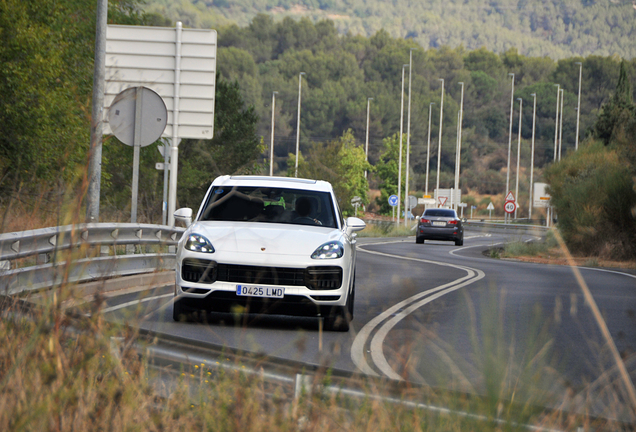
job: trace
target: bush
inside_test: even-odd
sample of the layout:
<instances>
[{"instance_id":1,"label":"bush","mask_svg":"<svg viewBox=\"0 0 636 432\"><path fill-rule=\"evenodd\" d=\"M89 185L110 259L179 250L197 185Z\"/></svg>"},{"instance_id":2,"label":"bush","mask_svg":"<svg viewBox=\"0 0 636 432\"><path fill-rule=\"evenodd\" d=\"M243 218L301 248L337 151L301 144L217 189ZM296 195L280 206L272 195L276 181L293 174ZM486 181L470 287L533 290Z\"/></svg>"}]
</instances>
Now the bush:
<instances>
[{"instance_id":1,"label":"bush","mask_svg":"<svg viewBox=\"0 0 636 432\"><path fill-rule=\"evenodd\" d=\"M546 175L558 219L558 225L568 246L573 250L583 254L601 256L613 259L631 259L636 257L636 221L632 209L636 207L636 193L630 167L616 150L606 148L601 142L592 141L568 157L548 169Z\"/></svg>"}]
</instances>

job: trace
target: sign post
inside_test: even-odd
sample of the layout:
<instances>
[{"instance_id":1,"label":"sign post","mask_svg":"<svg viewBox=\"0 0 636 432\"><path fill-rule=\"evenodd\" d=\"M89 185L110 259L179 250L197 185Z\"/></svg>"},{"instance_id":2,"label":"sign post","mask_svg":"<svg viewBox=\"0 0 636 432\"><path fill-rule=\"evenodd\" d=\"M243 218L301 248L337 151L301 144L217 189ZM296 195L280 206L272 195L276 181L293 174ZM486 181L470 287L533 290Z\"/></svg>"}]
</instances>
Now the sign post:
<instances>
[{"instance_id":1,"label":"sign post","mask_svg":"<svg viewBox=\"0 0 636 432\"><path fill-rule=\"evenodd\" d=\"M164 102L158 94L146 87L131 87L121 92L114 100L109 110L109 121L111 129L116 137L124 144L133 146L133 167L131 213L131 223L137 223L138 184L139 180L140 147L148 146L160 138L164 131L167 123L167 110Z\"/></svg>"},{"instance_id":2,"label":"sign post","mask_svg":"<svg viewBox=\"0 0 636 432\"><path fill-rule=\"evenodd\" d=\"M394 222L395 220L395 208L398 204L398 199L397 195L391 195L388 200L389 205L392 206L392 216Z\"/></svg>"},{"instance_id":3,"label":"sign post","mask_svg":"<svg viewBox=\"0 0 636 432\"><path fill-rule=\"evenodd\" d=\"M358 209L360 206L362 201L361 197L357 196L355 196L351 199L351 203L352 205L355 209L355 215L357 218L357 213Z\"/></svg>"},{"instance_id":4,"label":"sign post","mask_svg":"<svg viewBox=\"0 0 636 432\"><path fill-rule=\"evenodd\" d=\"M492 210L496 209L491 201L487 207L488 212L489 210L489 219L492 219Z\"/></svg>"},{"instance_id":5,"label":"sign post","mask_svg":"<svg viewBox=\"0 0 636 432\"><path fill-rule=\"evenodd\" d=\"M162 97L168 110L168 122L163 134L171 139L171 148L164 151L164 167L170 165L170 170L164 170L163 224L173 225L176 199L178 144L182 138L209 139L213 138L217 35L215 30L183 29L180 21L175 28L138 26L108 25L106 39L106 77L104 107L107 112L115 96L128 87L146 86ZM110 122L104 122L104 134L111 134ZM170 178L168 191L168 173Z\"/></svg>"}]
</instances>

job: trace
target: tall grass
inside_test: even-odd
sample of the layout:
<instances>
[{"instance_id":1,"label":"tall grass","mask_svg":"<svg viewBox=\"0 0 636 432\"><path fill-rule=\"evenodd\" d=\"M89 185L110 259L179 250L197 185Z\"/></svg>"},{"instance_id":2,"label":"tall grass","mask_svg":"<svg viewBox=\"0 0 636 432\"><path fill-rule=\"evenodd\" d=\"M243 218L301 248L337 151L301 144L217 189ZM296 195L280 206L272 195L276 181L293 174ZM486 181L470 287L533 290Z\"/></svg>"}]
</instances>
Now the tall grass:
<instances>
[{"instance_id":1,"label":"tall grass","mask_svg":"<svg viewBox=\"0 0 636 432\"><path fill-rule=\"evenodd\" d=\"M550 351L550 342L541 313L532 313L534 335L523 339L525 346L517 346L514 332L503 329L497 300L488 303L488 310L479 311L468 301L473 329L470 336L475 365L469 367L455 351L423 326L420 340L435 342L461 373L438 374L434 388L405 384L392 399L379 397L396 388L392 383L360 381L359 385L367 390L362 395L325 391L323 386L331 382L328 369L314 376L315 390L307 389L298 397L289 388L268 383L261 374L248 373L237 359L233 368L221 368L212 363L186 364L173 371L174 381L166 380L134 346L153 342L141 339L136 331L145 313L127 317L130 327L106 322L99 313L101 301L85 304L72 319L65 313L62 305L74 296L71 288L58 289L43 305L25 312L13 299L3 299L0 330L0 430L33 431L119 430L164 431L171 430L242 431L454 431L477 430L482 431L527 430L527 424L542 428L563 428L574 431L580 424L619 430L626 425L542 408L547 403L558 407L558 393L546 394L545 383L558 383L558 374L546 360ZM477 383L470 393L455 385L460 374ZM435 390L435 388L455 389L460 391Z\"/></svg>"}]
</instances>

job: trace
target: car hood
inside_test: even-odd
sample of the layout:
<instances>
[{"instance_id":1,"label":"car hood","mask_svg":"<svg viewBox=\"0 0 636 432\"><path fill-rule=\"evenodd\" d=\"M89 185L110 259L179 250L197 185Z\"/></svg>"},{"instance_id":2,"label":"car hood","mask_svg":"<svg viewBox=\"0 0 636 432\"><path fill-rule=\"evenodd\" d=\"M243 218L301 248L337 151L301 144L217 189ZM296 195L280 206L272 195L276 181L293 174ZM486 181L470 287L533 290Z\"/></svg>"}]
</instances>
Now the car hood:
<instances>
[{"instance_id":1,"label":"car hood","mask_svg":"<svg viewBox=\"0 0 636 432\"><path fill-rule=\"evenodd\" d=\"M298 225L263 223L224 222L220 224L213 222L197 222L188 229L187 234L196 233L205 236L212 244L215 250L220 253L240 253L251 254L309 256L321 245L330 241L338 241L345 242L344 235L339 229Z\"/></svg>"}]
</instances>

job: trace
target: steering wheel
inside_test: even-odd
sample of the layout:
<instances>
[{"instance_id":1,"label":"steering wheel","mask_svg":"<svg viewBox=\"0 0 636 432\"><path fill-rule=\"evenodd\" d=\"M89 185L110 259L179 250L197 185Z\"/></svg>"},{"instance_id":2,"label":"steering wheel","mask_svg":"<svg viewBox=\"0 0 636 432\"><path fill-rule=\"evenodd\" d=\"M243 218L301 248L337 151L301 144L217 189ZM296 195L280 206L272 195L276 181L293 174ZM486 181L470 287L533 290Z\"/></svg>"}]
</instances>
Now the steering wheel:
<instances>
[{"instance_id":1,"label":"steering wheel","mask_svg":"<svg viewBox=\"0 0 636 432\"><path fill-rule=\"evenodd\" d=\"M323 224L319 221L310 217L305 216L299 217L293 219L293 223L307 224L316 225L321 225Z\"/></svg>"}]
</instances>

